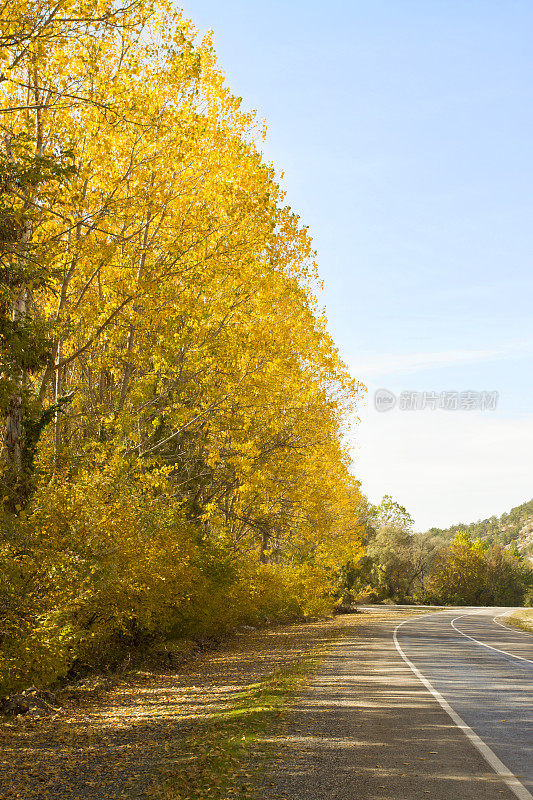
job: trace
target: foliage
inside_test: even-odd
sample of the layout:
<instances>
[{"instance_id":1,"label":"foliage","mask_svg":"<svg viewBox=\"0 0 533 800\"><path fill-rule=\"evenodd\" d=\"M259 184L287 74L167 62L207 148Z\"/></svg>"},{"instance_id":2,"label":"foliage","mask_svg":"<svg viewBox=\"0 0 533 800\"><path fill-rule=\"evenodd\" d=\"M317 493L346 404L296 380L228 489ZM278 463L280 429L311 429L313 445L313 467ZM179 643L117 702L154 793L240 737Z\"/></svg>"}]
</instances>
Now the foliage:
<instances>
[{"instance_id":1,"label":"foliage","mask_svg":"<svg viewBox=\"0 0 533 800\"><path fill-rule=\"evenodd\" d=\"M498 543L490 545L482 539L472 539L468 530L457 532L451 543L443 534L434 532L429 534L412 533L412 521L406 511L389 497L385 497L380 506L370 507L367 513L369 524L365 541L365 554L351 571L349 588L366 601L422 602L457 605L521 605L527 601L533 582L533 573L528 563L515 546L504 547Z\"/></svg>"},{"instance_id":2,"label":"foliage","mask_svg":"<svg viewBox=\"0 0 533 800\"><path fill-rule=\"evenodd\" d=\"M404 507L386 495L378 506L367 505L365 509L366 523L364 540L366 553L345 573L345 588L358 595L369 595L370 599L379 600L387 598L402 602L409 593L414 582L420 573L420 566L416 551L416 539L412 534L413 520Z\"/></svg>"},{"instance_id":3,"label":"foliage","mask_svg":"<svg viewBox=\"0 0 533 800\"><path fill-rule=\"evenodd\" d=\"M442 550L438 555L428 582L428 591L431 596L438 597L442 603L453 605L485 605L481 602L484 592L485 564L483 543L479 540L472 541L466 532L460 532L456 536L449 547Z\"/></svg>"},{"instance_id":4,"label":"foliage","mask_svg":"<svg viewBox=\"0 0 533 800\"><path fill-rule=\"evenodd\" d=\"M462 524L452 526L447 529L432 528L429 532L430 535L438 535L450 540L461 530L466 530L474 538L480 538L491 544L499 544L504 546L516 543L520 551L524 554L533 555L533 499L513 508L499 517L495 516L466 525Z\"/></svg>"},{"instance_id":5,"label":"foliage","mask_svg":"<svg viewBox=\"0 0 533 800\"><path fill-rule=\"evenodd\" d=\"M428 596L443 603L455 605L519 605L523 603L532 578L531 571L520 558L517 552L506 551L499 545L488 546L480 539L472 540L467 532L463 531L457 534L450 545L442 550L437 557L427 583L426 590Z\"/></svg>"},{"instance_id":6,"label":"foliage","mask_svg":"<svg viewBox=\"0 0 533 800\"><path fill-rule=\"evenodd\" d=\"M58 412L65 399L59 397L54 405L45 408L27 379L41 370L50 357L52 345L52 326L33 302L34 291L45 288L50 289L53 275L53 244L34 241L32 235L42 224L47 212L42 208L52 200L57 199L57 193L75 170L70 152L48 155L37 152L28 133L6 134L4 149L0 151L0 413L6 420L6 456L0 476L0 489L6 506L13 510L25 503L35 486L33 475L37 443L44 428Z\"/></svg>"},{"instance_id":7,"label":"foliage","mask_svg":"<svg viewBox=\"0 0 533 800\"><path fill-rule=\"evenodd\" d=\"M0 101L5 118L0 207L2 320L1 410L6 429L2 460L4 516L0 547L3 687L46 682L84 665L119 661L127 650L159 637L212 635L239 623L319 613L332 605L344 565L357 563L362 553L363 501L343 441L347 418L364 388L347 374L313 296L318 284L309 232L285 203L274 168L261 155L262 128L225 85L208 37L202 40L171 4L139 0L124 7L101 0L37 7L26 0L11 0L0 24Z\"/></svg>"}]
</instances>

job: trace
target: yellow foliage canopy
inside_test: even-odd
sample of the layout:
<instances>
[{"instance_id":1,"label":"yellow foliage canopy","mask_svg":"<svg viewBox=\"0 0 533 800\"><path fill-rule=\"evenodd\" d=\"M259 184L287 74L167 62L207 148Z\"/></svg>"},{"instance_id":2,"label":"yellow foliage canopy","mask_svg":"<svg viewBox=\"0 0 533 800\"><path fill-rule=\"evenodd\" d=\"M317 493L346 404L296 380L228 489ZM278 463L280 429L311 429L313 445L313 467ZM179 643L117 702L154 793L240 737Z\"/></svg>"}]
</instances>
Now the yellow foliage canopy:
<instances>
[{"instance_id":1,"label":"yellow foliage canopy","mask_svg":"<svg viewBox=\"0 0 533 800\"><path fill-rule=\"evenodd\" d=\"M36 459L40 477L26 525L45 524L47 533L33 543L65 564L64 580L53 578L58 593L68 585L68 622L82 639L93 635L95 620L123 632L128 625L147 631L178 627L216 586L234 586L232 603L258 615L268 601L244 600L243 587L273 580L281 597L295 596L277 609L301 608L331 591L335 570L360 556L360 494L341 440L346 420L363 388L349 376L328 334L313 293L318 280L308 231L285 203L274 169L260 155L262 128L225 85L208 37L200 42L191 24L168 4L135 3L121 11L107 2L67 2L36 13L32 3L12 1L8 20L0 29L2 83L0 94L7 143L25 140L33 158L72 153L75 170L68 180L50 181L40 188L6 187L31 221L31 253L46 260L48 280L12 285L13 303L27 297L25 309L49 331L51 348L43 366L23 373L18 390L28 408L55 409L53 424L42 428ZM6 262L13 267L21 252L10 252Z\"/></svg>"}]
</instances>

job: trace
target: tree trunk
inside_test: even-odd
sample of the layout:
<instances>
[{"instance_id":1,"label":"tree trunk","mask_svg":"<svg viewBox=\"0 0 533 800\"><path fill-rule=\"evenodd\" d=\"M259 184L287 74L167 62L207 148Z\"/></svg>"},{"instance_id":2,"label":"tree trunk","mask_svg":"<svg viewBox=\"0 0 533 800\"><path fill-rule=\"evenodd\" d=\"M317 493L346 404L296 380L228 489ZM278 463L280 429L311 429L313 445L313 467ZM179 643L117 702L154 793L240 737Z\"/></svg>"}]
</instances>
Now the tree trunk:
<instances>
[{"instance_id":1,"label":"tree trunk","mask_svg":"<svg viewBox=\"0 0 533 800\"><path fill-rule=\"evenodd\" d=\"M56 463L61 449L61 428L60 411L58 405L58 400L61 395L61 368L58 366L61 360L62 354L62 344L60 340L57 347L56 368L54 391L54 401L56 405L56 409L54 417L54 456Z\"/></svg>"},{"instance_id":2,"label":"tree trunk","mask_svg":"<svg viewBox=\"0 0 533 800\"><path fill-rule=\"evenodd\" d=\"M131 361L133 353L136 329L134 321L138 310L138 305L134 302L131 315L131 320L126 347L126 357L123 376L121 384L118 410L121 410L125 402L130 382L134 369ZM148 233L151 220L151 212L148 210L144 229L141 254L136 277L136 283L137 287L145 269L146 257L146 252L148 241Z\"/></svg>"},{"instance_id":3,"label":"tree trunk","mask_svg":"<svg viewBox=\"0 0 533 800\"><path fill-rule=\"evenodd\" d=\"M268 563L268 549L269 541L270 537L268 531L263 531L261 535L261 548L260 559L261 563Z\"/></svg>"},{"instance_id":4,"label":"tree trunk","mask_svg":"<svg viewBox=\"0 0 533 800\"><path fill-rule=\"evenodd\" d=\"M9 402L6 420L5 440L8 462L8 468L17 475L21 475L22 467L21 441L22 435L22 398L21 394L16 394Z\"/></svg>"},{"instance_id":5,"label":"tree trunk","mask_svg":"<svg viewBox=\"0 0 533 800\"><path fill-rule=\"evenodd\" d=\"M27 376L22 372L18 381L18 387L8 405L6 417L5 438L8 466L8 472L18 477L22 471L22 429L23 407L22 392ZM29 290L23 286L18 297L13 305L12 316L13 321L23 318L26 314L29 300ZM31 234L31 227L26 225L23 235L23 241L28 242Z\"/></svg>"}]
</instances>

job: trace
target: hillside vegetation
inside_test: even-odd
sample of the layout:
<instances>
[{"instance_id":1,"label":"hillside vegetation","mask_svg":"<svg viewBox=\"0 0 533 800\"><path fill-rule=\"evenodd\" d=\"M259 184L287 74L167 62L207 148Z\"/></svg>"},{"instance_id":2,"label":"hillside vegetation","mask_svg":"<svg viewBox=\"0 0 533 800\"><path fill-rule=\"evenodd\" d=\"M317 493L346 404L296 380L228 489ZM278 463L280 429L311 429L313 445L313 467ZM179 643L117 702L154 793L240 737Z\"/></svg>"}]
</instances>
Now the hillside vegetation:
<instances>
[{"instance_id":1,"label":"hillside vegetation","mask_svg":"<svg viewBox=\"0 0 533 800\"><path fill-rule=\"evenodd\" d=\"M498 517L494 516L484 520L468 524L457 524L446 529L432 528L427 532L429 536L441 536L447 539L451 539L460 531L467 531L472 538L479 538L490 544L515 545L522 554L533 556L533 499L514 508Z\"/></svg>"}]
</instances>

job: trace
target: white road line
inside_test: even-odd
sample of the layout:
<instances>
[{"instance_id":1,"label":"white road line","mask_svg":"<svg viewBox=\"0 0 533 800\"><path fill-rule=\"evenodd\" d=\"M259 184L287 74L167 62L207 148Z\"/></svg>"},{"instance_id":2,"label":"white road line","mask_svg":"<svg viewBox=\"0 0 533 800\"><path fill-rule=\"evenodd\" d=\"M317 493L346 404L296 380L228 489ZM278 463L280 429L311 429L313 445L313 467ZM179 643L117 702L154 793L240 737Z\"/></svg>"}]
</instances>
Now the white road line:
<instances>
[{"instance_id":1,"label":"white road line","mask_svg":"<svg viewBox=\"0 0 533 800\"><path fill-rule=\"evenodd\" d=\"M532 632L525 631L512 627L506 625L501 622L496 621L500 617L509 615L513 611L506 611L501 614L496 615L492 621L496 624L505 629L514 633L531 637L533 634Z\"/></svg>"},{"instance_id":2,"label":"white road line","mask_svg":"<svg viewBox=\"0 0 533 800\"><path fill-rule=\"evenodd\" d=\"M492 650L506 655L512 658L527 662L528 663L533 664L533 660L528 659L524 657L502 650L480 641L458 629L454 623L457 620L465 616L471 616L471 614L463 614L454 618L450 623L452 627L457 632L461 635L469 639L479 645Z\"/></svg>"},{"instance_id":3,"label":"white road line","mask_svg":"<svg viewBox=\"0 0 533 800\"><path fill-rule=\"evenodd\" d=\"M393 634L393 639L395 646L401 657L450 717L457 727L461 729L495 772L501 777L503 781L519 800L533 800L533 796L519 780L503 763L483 740L464 721L410 660L399 645L397 631L405 624L414 620L409 619L397 624Z\"/></svg>"}]
</instances>

